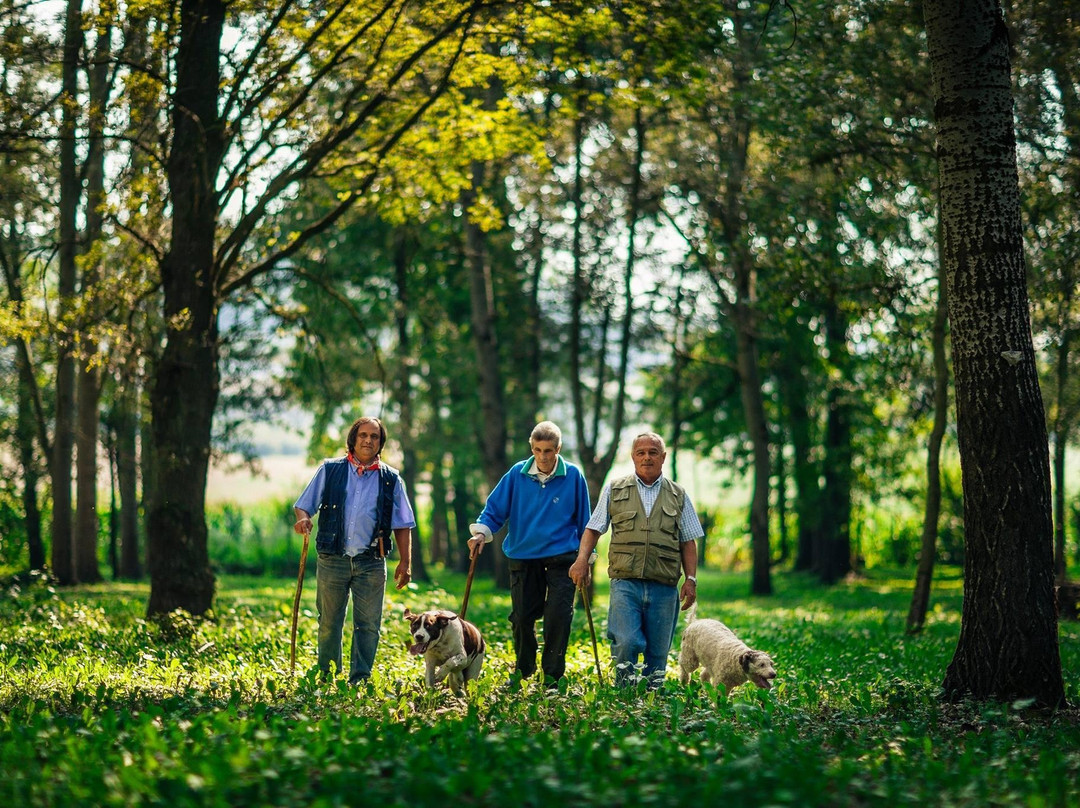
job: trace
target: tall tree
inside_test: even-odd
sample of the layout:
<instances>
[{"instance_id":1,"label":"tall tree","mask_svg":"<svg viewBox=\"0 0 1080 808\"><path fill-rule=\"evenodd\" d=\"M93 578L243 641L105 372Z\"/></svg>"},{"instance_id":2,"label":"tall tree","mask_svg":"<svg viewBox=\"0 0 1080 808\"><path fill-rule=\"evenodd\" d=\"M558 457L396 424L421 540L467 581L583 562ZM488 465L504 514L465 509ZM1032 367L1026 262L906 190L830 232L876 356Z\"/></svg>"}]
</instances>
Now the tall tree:
<instances>
[{"instance_id":1,"label":"tall tree","mask_svg":"<svg viewBox=\"0 0 1080 808\"><path fill-rule=\"evenodd\" d=\"M960 639L944 680L946 696L953 698L1031 699L1037 704L1054 708L1065 703L1054 602L1048 444L1028 312L1007 28L999 0L927 0L924 5L938 138L942 262L947 289L965 516L965 591Z\"/></svg>"},{"instance_id":2,"label":"tall tree","mask_svg":"<svg viewBox=\"0 0 1080 808\"><path fill-rule=\"evenodd\" d=\"M51 563L54 574L63 585L77 582L77 563L72 501L72 463L74 440L76 366L70 329L76 292L77 220L81 191L77 160L78 86L79 60L83 42L81 0L66 0L61 90L61 121L59 141L59 265L57 322L60 330L57 341L56 402L52 455L50 462L53 497Z\"/></svg>"},{"instance_id":3,"label":"tall tree","mask_svg":"<svg viewBox=\"0 0 1080 808\"><path fill-rule=\"evenodd\" d=\"M723 316L730 321L744 427L751 458L751 496L749 519L752 561L751 592L758 595L771 593L769 529L769 501L772 464L759 341L762 313L759 308L759 260L755 251L749 211L755 188L754 142L763 123L760 115L765 106L757 96L761 83L754 78L755 70L766 69L769 38L761 36L766 19L757 8L731 2L703 4L694 11L695 31L686 30L697 46L687 68L697 76L694 88L684 97L687 138L700 145L690 146L700 158L700 167L687 160L680 168L679 192L683 208L699 208L694 198L700 199L702 239L689 238L697 262L713 283Z\"/></svg>"},{"instance_id":4,"label":"tall tree","mask_svg":"<svg viewBox=\"0 0 1080 808\"><path fill-rule=\"evenodd\" d=\"M32 9L20 4L0 3L0 217L0 264L7 296L0 310L0 334L3 346L13 345L15 374L15 425L12 435L15 445L11 455L19 461L19 472L11 475L11 483L19 482L30 569L45 569L47 560L43 535L39 485L52 452L47 421L48 402L39 383L39 370L35 365L35 350L40 356L54 340L34 338L43 331L34 325L36 306L27 297L27 289L37 285L30 279L43 270L49 250L41 248L48 238L53 214L45 179L56 167L43 143L45 113L50 109L51 86L48 77L52 46L31 24Z\"/></svg>"},{"instance_id":5,"label":"tall tree","mask_svg":"<svg viewBox=\"0 0 1080 808\"><path fill-rule=\"evenodd\" d=\"M76 493L75 536L77 577L80 582L93 583L101 580L97 554L100 528L97 496L98 488L100 405L102 374L102 358L93 342L93 329L80 327L80 341L76 385ZM106 18L97 22L95 47L88 73L87 157L85 162L86 194L85 224L80 252L83 259L79 297L93 318L100 308L94 303L101 277L101 250L98 241L102 235L104 225L106 156L105 131L106 114L109 101L112 23Z\"/></svg>"},{"instance_id":6,"label":"tall tree","mask_svg":"<svg viewBox=\"0 0 1080 808\"><path fill-rule=\"evenodd\" d=\"M153 448L159 486L149 512L150 614L181 608L200 615L211 607L215 581L208 566L204 509L213 413L219 394L219 309L232 293L247 287L338 222L377 180L382 159L444 91L463 48L463 36L485 2L439 2L416 6L396 0L361 6L342 0L328 4L313 22L305 4L286 2L247 21L259 30L253 47L228 62L229 74L223 75L222 37L227 4L221 0L181 0L170 113L171 140L166 166L173 215L170 242L161 266L167 336L152 386ZM298 186L322 168L340 171L351 180L322 219L300 231L266 232L267 217ZM226 234L222 232L222 215L232 200L239 208ZM250 239L261 234L263 249L251 249Z\"/></svg>"}]
</instances>

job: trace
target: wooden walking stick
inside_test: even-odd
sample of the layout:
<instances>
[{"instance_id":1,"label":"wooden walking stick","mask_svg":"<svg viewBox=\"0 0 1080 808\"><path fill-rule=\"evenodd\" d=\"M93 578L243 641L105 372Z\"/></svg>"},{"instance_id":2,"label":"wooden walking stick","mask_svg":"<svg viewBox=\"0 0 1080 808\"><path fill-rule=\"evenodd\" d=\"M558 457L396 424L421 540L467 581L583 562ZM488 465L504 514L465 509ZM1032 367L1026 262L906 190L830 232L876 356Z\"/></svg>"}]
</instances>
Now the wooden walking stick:
<instances>
[{"instance_id":1,"label":"wooden walking stick","mask_svg":"<svg viewBox=\"0 0 1080 808\"><path fill-rule=\"evenodd\" d=\"M299 565L299 569L293 604L292 613L290 647L290 675L294 675L295 671L297 626L299 609L308 553L310 532L304 532L303 537L303 545Z\"/></svg>"},{"instance_id":2,"label":"wooden walking stick","mask_svg":"<svg viewBox=\"0 0 1080 808\"><path fill-rule=\"evenodd\" d=\"M595 630L591 610L590 600L587 594L585 585L583 584L578 587L584 604L591 638L597 674L600 685L604 684L599 657Z\"/></svg>"},{"instance_id":3,"label":"wooden walking stick","mask_svg":"<svg viewBox=\"0 0 1080 808\"><path fill-rule=\"evenodd\" d=\"M471 587L474 574L479 553L479 543L472 548L470 555L470 564L467 577L462 605L459 614L459 618L464 619L466 615Z\"/></svg>"}]
</instances>

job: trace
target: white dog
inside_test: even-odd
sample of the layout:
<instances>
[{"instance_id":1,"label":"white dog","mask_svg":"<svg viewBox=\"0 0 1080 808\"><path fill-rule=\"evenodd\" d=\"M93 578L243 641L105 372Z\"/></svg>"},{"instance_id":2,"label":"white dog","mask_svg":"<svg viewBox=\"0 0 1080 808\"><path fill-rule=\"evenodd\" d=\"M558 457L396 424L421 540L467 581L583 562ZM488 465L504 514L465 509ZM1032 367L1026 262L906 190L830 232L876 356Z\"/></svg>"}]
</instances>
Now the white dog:
<instances>
[{"instance_id":1,"label":"white dog","mask_svg":"<svg viewBox=\"0 0 1080 808\"><path fill-rule=\"evenodd\" d=\"M701 678L703 682L724 684L728 691L748 681L764 689L770 689L777 674L769 654L751 649L744 643L725 625L719 621L711 619L696 620L696 603L688 613L688 624L683 633L679 657L679 679L684 684L688 683L692 672L698 668L702 668Z\"/></svg>"},{"instance_id":2,"label":"white dog","mask_svg":"<svg viewBox=\"0 0 1080 808\"><path fill-rule=\"evenodd\" d=\"M415 643L409 648L411 654L425 656L425 681L428 687L433 689L445 679L455 695L460 695L467 682L478 677L483 664L486 644L476 626L449 610L431 610L416 614L411 613L407 607L403 616L410 622L410 633Z\"/></svg>"}]
</instances>

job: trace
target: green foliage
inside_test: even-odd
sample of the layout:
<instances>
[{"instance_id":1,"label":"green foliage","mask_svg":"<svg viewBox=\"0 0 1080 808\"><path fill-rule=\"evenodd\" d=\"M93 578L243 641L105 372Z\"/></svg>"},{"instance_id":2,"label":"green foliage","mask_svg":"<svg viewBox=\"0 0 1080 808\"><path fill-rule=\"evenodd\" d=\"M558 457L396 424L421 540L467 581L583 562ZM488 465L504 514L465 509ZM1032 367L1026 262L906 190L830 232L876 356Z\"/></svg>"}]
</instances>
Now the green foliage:
<instances>
[{"instance_id":1,"label":"green foliage","mask_svg":"<svg viewBox=\"0 0 1080 808\"><path fill-rule=\"evenodd\" d=\"M211 562L216 569L228 574L271 575L287 577L296 574L302 540L293 530L294 518L291 501L283 499L269 502L256 507L247 506L243 508L228 502L209 507L207 511L208 549ZM314 561L313 541L310 562Z\"/></svg>"},{"instance_id":2,"label":"green foliage","mask_svg":"<svg viewBox=\"0 0 1080 808\"><path fill-rule=\"evenodd\" d=\"M26 560L26 535L24 515L14 491L3 485L0 489L0 566L15 566Z\"/></svg>"},{"instance_id":3,"label":"green foliage","mask_svg":"<svg viewBox=\"0 0 1080 808\"><path fill-rule=\"evenodd\" d=\"M926 631L917 638L902 633L911 582L882 576L825 589L800 576L777 576L773 599L748 599L744 577L706 572L701 576L701 616L722 618L752 646L772 652L781 674L775 690L722 690L693 681L685 688L672 676L657 692L621 691L596 682L584 614L578 613L568 658L568 682L551 694L528 682L518 694L500 690L511 663L507 599L481 580L474 585L470 613L489 641L489 659L467 700L422 688L421 662L407 654L403 607L457 606L462 577L446 575L442 587L389 592L379 662L371 682L355 691L340 680L322 684L314 674L314 591L305 591L295 678L288 673L291 581L224 578L212 622L178 614L154 623L142 619L145 587L113 584L57 592L45 581L7 585L0 606L0 800L19 806L166 804L173 806L354 804L357 793L373 804L417 807L443 805L623 805L726 804L732 800L764 805L1080 805L1080 716L1074 708L1043 716L1022 705L942 704L936 694L959 630L960 582L955 577L938 583ZM1061 625L1062 664L1067 672L1080 668L1080 632L1074 623ZM602 640L606 596L601 586L594 610ZM1076 676L1065 684L1071 702L1080 699Z\"/></svg>"}]
</instances>

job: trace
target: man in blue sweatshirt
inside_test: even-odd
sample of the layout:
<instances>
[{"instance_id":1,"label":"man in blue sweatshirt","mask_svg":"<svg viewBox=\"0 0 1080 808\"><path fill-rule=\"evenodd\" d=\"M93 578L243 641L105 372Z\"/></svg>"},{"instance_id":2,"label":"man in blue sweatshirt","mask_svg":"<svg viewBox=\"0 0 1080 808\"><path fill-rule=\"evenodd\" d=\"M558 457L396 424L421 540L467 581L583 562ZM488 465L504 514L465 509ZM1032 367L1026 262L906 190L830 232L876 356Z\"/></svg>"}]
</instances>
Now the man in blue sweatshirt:
<instances>
[{"instance_id":1,"label":"man in blue sweatshirt","mask_svg":"<svg viewBox=\"0 0 1080 808\"><path fill-rule=\"evenodd\" d=\"M564 676L566 651L571 628L576 587L568 572L577 555L580 539L591 513L587 484L581 470L561 457L562 438L560 428L549 420L536 424L529 438L532 456L515 464L492 491L480 516L470 527L469 547L479 552L505 524L510 524L502 546L509 563L512 611L510 617L515 654L514 680L535 674L538 643L535 631L536 620L543 618L544 647L540 663L546 684L552 685Z\"/></svg>"}]
</instances>

